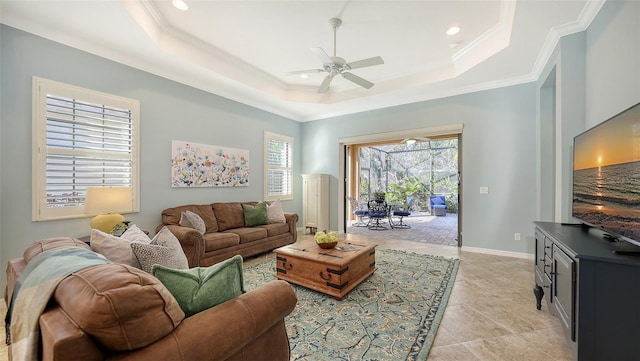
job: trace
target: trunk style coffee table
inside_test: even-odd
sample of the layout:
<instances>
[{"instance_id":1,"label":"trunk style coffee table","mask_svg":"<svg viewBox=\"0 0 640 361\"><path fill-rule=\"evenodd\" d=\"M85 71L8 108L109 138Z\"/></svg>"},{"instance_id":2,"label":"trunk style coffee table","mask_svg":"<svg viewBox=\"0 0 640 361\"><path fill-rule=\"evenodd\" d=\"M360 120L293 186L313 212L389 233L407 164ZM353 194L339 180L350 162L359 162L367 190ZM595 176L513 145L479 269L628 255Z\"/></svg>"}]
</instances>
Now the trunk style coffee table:
<instances>
[{"instance_id":1,"label":"trunk style coffee table","mask_svg":"<svg viewBox=\"0 0 640 361\"><path fill-rule=\"evenodd\" d=\"M334 297L340 300L350 291L363 281L376 270L375 263L375 250L376 244L358 241L339 242L335 249L321 249L313 239L309 239L276 249L276 274L277 278L297 284Z\"/></svg>"}]
</instances>

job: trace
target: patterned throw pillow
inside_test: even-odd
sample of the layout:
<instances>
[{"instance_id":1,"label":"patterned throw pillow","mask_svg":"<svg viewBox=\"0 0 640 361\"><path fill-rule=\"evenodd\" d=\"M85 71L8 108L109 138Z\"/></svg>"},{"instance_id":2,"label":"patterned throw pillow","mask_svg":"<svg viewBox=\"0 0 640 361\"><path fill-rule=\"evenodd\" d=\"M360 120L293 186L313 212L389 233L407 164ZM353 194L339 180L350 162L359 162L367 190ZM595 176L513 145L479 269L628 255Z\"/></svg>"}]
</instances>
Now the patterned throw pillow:
<instances>
[{"instance_id":1,"label":"patterned throw pillow","mask_svg":"<svg viewBox=\"0 0 640 361\"><path fill-rule=\"evenodd\" d=\"M163 283L175 298L187 317L239 296L245 292L244 287L242 257L238 255L230 259L221 262L209 267L199 267L183 270L174 269L158 265L152 266L152 274Z\"/></svg>"},{"instance_id":2,"label":"patterned throw pillow","mask_svg":"<svg viewBox=\"0 0 640 361\"><path fill-rule=\"evenodd\" d=\"M267 214L269 223L286 223L286 221L280 200L278 199L271 203L272 204L267 204Z\"/></svg>"},{"instance_id":3,"label":"patterned throw pillow","mask_svg":"<svg viewBox=\"0 0 640 361\"><path fill-rule=\"evenodd\" d=\"M264 225L269 223L269 220L267 216L267 211L266 202L261 202L254 206L247 204L242 204L244 215L245 227L251 227L259 225Z\"/></svg>"},{"instance_id":4,"label":"patterned throw pillow","mask_svg":"<svg viewBox=\"0 0 640 361\"><path fill-rule=\"evenodd\" d=\"M197 214L191 211L184 211L181 215L180 222L179 220L179 225L185 227L194 228L203 235L206 231L206 226L203 219Z\"/></svg>"},{"instance_id":5,"label":"patterned throw pillow","mask_svg":"<svg viewBox=\"0 0 640 361\"><path fill-rule=\"evenodd\" d=\"M143 271L150 273L153 265L158 264L171 268L182 269L188 268L188 261L177 238L171 232L167 227L163 227L149 244L138 242L132 242L131 247Z\"/></svg>"}]
</instances>

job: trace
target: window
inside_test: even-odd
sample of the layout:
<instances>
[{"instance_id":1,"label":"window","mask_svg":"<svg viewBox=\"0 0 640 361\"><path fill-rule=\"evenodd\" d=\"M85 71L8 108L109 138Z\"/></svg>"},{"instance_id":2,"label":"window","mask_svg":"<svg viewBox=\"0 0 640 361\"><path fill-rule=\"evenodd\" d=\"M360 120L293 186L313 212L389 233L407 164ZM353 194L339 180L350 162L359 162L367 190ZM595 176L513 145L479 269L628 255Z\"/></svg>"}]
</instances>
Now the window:
<instances>
[{"instance_id":1,"label":"window","mask_svg":"<svg viewBox=\"0 0 640 361\"><path fill-rule=\"evenodd\" d=\"M84 217L84 206L87 187L107 186L132 187L133 200L132 211L139 211L138 181L139 127L139 101L120 97L34 77L32 82L33 90L33 213L32 217L34 221Z\"/></svg>"},{"instance_id":2,"label":"window","mask_svg":"<svg viewBox=\"0 0 640 361\"><path fill-rule=\"evenodd\" d=\"M268 132L264 132L265 176L265 200L286 199L293 199L292 181L293 167L293 138Z\"/></svg>"}]
</instances>

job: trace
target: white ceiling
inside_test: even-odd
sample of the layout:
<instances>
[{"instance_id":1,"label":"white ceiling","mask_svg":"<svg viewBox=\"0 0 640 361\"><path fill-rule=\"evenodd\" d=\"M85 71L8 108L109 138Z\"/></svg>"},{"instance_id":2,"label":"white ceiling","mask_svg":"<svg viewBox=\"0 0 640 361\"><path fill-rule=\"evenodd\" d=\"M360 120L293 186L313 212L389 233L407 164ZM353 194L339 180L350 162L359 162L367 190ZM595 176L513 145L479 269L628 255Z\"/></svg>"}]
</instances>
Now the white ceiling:
<instances>
[{"instance_id":1,"label":"white ceiling","mask_svg":"<svg viewBox=\"0 0 640 361\"><path fill-rule=\"evenodd\" d=\"M187 11L176 10L168 0L74 1L43 0L22 1L0 0L0 21L5 24L231 99L299 121L306 121L376 109L536 80L561 36L585 30L604 1L576 0L510 0L334 1L241 1L185 0L191 8ZM337 55L350 62L376 56L384 58L384 64L350 71L376 84L368 90L339 77L335 78L328 93L319 95L316 91L326 74L313 74L307 79L284 74L289 71L322 68L322 62L309 48L320 47L333 56L333 32L328 19L340 17L343 23L337 31ZM463 29L456 35L450 37L444 33L453 24Z\"/></svg>"}]
</instances>

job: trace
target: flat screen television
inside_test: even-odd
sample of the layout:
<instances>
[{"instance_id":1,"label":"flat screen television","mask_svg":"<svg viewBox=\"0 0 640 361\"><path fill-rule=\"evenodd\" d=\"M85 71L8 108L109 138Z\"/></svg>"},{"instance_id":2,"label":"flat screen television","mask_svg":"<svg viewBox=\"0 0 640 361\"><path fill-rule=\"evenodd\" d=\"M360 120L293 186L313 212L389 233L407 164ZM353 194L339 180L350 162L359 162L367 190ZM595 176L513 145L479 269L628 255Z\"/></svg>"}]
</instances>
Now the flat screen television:
<instances>
[{"instance_id":1,"label":"flat screen television","mask_svg":"<svg viewBox=\"0 0 640 361\"><path fill-rule=\"evenodd\" d=\"M574 139L573 189L572 216L587 225L598 228L614 239L621 239L640 246L640 103L622 112L578 135Z\"/></svg>"}]
</instances>

